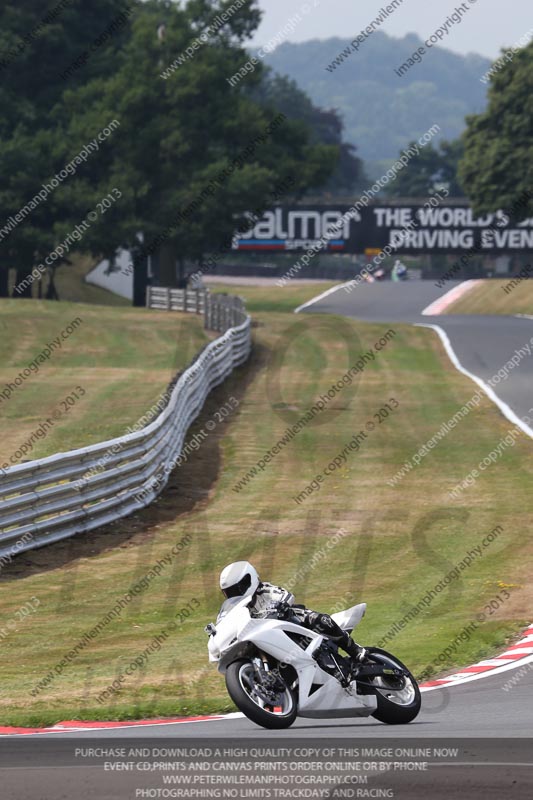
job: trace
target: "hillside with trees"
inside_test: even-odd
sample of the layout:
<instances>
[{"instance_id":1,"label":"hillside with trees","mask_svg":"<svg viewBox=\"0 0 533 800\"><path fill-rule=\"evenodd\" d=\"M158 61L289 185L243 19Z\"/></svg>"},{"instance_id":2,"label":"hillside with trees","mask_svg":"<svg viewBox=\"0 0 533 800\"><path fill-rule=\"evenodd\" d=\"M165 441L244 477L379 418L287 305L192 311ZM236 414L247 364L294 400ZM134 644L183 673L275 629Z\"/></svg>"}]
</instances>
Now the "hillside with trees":
<instances>
[{"instance_id":1,"label":"hillside with trees","mask_svg":"<svg viewBox=\"0 0 533 800\"><path fill-rule=\"evenodd\" d=\"M482 112L486 104L486 86L480 80L491 64L489 59L473 54L464 57L437 46L425 56L421 65L416 65L400 78L394 71L423 43L417 35L411 33L399 40L377 30L360 49L331 71L326 69L350 43L353 37L316 40L298 44L284 43L266 58L266 62L277 72L294 80L319 107L337 109L345 123L345 140L358 147L358 155L368 164L369 170L375 173L381 162L394 159L410 140L417 139L437 122L443 130L439 138L454 141L465 130L465 115Z\"/></svg>"}]
</instances>

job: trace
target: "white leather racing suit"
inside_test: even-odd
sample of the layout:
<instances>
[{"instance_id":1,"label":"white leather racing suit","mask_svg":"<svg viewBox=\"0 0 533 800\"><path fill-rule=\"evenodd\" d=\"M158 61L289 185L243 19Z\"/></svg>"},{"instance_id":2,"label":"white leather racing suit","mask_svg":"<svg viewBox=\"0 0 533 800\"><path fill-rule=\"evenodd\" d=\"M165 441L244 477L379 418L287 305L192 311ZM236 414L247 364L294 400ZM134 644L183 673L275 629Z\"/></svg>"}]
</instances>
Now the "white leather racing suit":
<instances>
[{"instance_id":1,"label":"white leather racing suit","mask_svg":"<svg viewBox=\"0 0 533 800\"><path fill-rule=\"evenodd\" d=\"M281 587L265 582L261 582L258 587L249 606L251 617L263 617L272 605L278 603L283 603L289 606L301 625L328 637L334 641L352 657L359 658L365 649L359 647L346 631L343 631L330 615L321 613L308 609L304 606L295 604L295 597L291 592Z\"/></svg>"},{"instance_id":2,"label":"white leather racing suit","mask_svg":"<svg viewBox=\"0 0 533 800\"><path fill-rule=\"evenodd\" d=\"M250 604L249 609L252 617L259 617L263 616L272 604L282 602L292 606L294 605L295 599L294 595L289 591L273 584L262 582L259 586L254 595L253 602Z\"/></svg>"}]
</instances>

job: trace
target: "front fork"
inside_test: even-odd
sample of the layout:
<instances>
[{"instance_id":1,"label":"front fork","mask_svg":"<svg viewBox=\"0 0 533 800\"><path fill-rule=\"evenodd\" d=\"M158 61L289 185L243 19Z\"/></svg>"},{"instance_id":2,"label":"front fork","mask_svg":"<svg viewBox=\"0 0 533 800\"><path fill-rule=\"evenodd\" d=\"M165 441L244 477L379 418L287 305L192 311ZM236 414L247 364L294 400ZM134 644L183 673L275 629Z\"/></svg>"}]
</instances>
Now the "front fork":
<instances>
[{"instance_id":1,"label":"front fork","mask_svg":"<svg viewBox=\"0 0 533 800\"><path fill-rule=\"evenodd\" d=\"M252 659L252 663L254 668L254 673L259 684L271 690L285 691L287 687L278 667L271 671L267 655L260 651L259 654Z\"/></svg>"},{"instance_id":2,"label":"front fork","mask_svg":"<svg viewBox=\"0 0 533 800\"><path fill-rule=\"evenodd\" d=\"M258 656L252 658L252 662L254 669L254 673L258 682L263 685L267 685L268 680L268 676L270 669L266 656L261 652Z\"/></svg>"}]
</instances>

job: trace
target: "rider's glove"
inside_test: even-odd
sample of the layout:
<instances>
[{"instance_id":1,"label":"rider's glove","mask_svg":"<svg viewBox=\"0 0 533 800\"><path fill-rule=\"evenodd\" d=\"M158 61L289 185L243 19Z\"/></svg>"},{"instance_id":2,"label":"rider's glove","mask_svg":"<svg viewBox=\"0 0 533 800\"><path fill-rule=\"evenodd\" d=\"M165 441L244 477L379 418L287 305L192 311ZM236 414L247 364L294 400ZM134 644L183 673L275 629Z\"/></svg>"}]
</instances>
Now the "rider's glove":
<instances>
[{"instance_id":1,"label":"rider's glove","mask_svg":"<svg viewBox=\"0 0 533 800\"><path fill-rule=\"evenodd\" d=\"M282 601L276 603L270 603L267 610L268 614L275 615L279 619L287 619L290 612L291 608L289 604Z\"/></svg>"},{"instance_id":2,"label":"rider's glove","mask_svg":"<svg viewBox=\"0 0 533 800\"><path fill-rule=\"evenodd\" d=\"M280 616L284 618L282 619L288 619L286 618L290 616L292 610L290 605L287 603L283 602L279 603L279 610Z\"/></svg>"}]
</instances>

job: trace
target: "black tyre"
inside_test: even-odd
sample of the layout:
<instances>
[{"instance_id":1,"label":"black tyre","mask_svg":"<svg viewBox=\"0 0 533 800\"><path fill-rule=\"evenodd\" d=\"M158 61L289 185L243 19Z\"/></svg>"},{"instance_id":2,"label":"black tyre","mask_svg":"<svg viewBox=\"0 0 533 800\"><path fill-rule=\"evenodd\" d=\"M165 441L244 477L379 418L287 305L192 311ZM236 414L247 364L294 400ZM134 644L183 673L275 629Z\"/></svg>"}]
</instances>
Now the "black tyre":
<instances>
[{"instance_id":1,"label":"black tyre","mask_svg":"<svg viewBox=\"0 0 533 800\"><path fill-rule=\"evenodd\" d=\"M421 694L417 682L404 664L391 654L378 648L367 648L367 653L371 660L391 668L400 668L408 674L401 680L393 676L389 678L381 676L374 678L369 681L376 687L377 709L372 716L382 722L388 724L407 724L414 720L419 713L421 706Z\"/></svg>"},{"instance_id":2,"label":"black tyre","mask_svg":"<svg viewBox=\"0 0 533 800\"><path fill-rule=\"evenodd\" d=\"M249 719L258 725L268 729L282 729L290 727L296 718L297 714L297 702L296 693L288 686L281 700L282 705L275 709L268 707L254 691L255 681L253 664L247 660L239 660L229 665L225 674L226 686L229 694L234 703Z\"/></svg>"}]
</instances>

